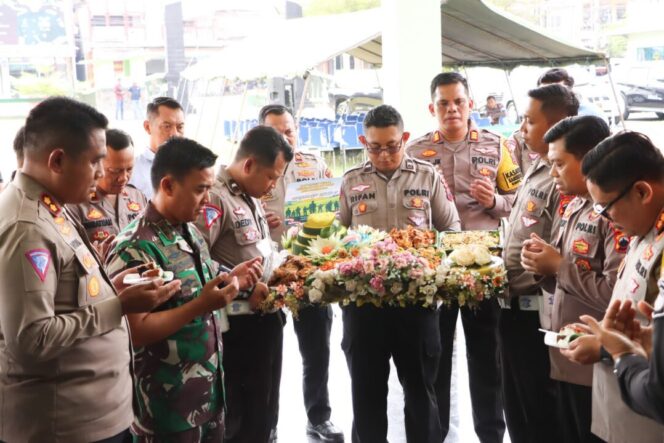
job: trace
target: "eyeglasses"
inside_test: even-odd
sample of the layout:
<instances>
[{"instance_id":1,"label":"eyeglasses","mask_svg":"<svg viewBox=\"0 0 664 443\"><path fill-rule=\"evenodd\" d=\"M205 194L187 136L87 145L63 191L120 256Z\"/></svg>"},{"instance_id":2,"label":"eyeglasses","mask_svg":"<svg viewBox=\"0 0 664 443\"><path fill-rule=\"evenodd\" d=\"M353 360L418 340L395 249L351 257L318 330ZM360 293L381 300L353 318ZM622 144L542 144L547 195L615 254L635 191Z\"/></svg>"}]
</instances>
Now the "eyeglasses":
<instances>
[{"instance_id":1,"label":"eyeglasses","mask_svg":"<svg viewBox=\"0 0 664 443\"><path fill-rule=\"evenodd\" d=\"M403 140L401 140L397 146L387 146L371 147L367 144L365 144L368 153L372 154L379 155L384 152L388 154L394 154L400 151L403 144Z\"/></svg>"},{"instance_id":2,"label":"eyeglasses","mask_svg":"<svg viewBox=\"0 0 664 443\"><path fill-rule=\"evenodd\" d=\"M626 196L627 194L638 180L635 180L621 191L614 199L604 206L597 204L593 204L593 210L598 214L604 217L609 220L613 220L608 214L609 209L617 202L622 198Z\"/></svg>"}]
</instances>

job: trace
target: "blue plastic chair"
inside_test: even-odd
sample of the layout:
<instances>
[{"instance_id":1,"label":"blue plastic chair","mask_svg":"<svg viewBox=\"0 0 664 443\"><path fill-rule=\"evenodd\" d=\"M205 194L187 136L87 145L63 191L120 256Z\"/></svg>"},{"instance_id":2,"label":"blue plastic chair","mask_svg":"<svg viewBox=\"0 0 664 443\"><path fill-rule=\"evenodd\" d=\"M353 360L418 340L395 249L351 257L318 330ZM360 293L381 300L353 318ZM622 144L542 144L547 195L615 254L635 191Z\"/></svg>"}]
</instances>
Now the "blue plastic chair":
<instances>
[{"instance_id":1,"label":"blue plastic chair","mask_svg":"<svg viewBox=\"0 0 664 443\"><path fill-rule=\"evenodd\" d=\"M321 148L326 147L328 143L327 136L327 132L325 127L318 126L310 128L309 135L309 145L314 147Z\"/></svg>"},{"instance_id":2,"label":"blue plastic chair","mask_svg":"<svg viewBox=\"0 0 664 443\"><path fill-rule=\"evenodd\" d=\"M341 125L341 132L340 149L351 149L360 147L358 139L357 128L355 124L350 124L346 125Z\"/></svg>"}]
</instances>

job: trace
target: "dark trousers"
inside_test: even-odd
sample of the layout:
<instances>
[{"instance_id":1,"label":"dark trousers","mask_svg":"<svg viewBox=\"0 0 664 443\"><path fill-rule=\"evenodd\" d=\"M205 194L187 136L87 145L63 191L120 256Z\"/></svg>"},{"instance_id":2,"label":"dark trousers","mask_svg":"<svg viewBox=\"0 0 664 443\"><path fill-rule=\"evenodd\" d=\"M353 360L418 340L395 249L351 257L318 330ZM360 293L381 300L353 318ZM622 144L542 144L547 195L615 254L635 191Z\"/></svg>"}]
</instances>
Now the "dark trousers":
<instances>
[{"instance_id":1,"label":"dark trousers","mask_svg":"<svg viewBox=\"0 0 664 443\"><path fill-rule=\"evenodd\" d=\"M95 442L94 443L132 443L132 435L128 428L126 430L114 436Z\"/></svg>"},{"instance_id":2,"label":"dark trousers","mask_svg":"<svg viewBox=\"0 0 664 443\"><path fill-rule=\"evenodd\" d=\"M592 412L592 387L569 383L561 381L555 381L557 397L557 402L558 414L561 420L562 425L563 441L567 443L603 443L603 440L591 432Z\"/></svg>"},{"instance_id":3,"label":"dark trousers","mask_svg":"<svg viewBox=\"0 0 664 443\"><path fill-rule=\"evenodd\" d=\"M385 443L387 435L387 400L390 356L394 361L400 382L403 388L405 404L404 410L407 441L413 443L441 443L441 435L434 384L440 355L440 343L437 310L418 307L394 308L377 308L372 305L354 306L343 307L343 322L344 330L342 344L351 378L353 411L354 415L352 437L353 443Z\"/></svg>"},{"instance_id":4,"label":"dark trousers","mask_svg":"<svg viewBox=\"0 0 664 443\"><path fill-rule=\"evenodd\" d=\"M557 415L554 383L550 376L550 366L548 349L543 340L543 335L540 331L539 313L535 311L522 311L518 309L518 300L514 298L511 309L501 309L499 323L499 345L502 369L504 407L507 426L512 443L558 443L563 442L560 429L561 425Z\"/></svg>"},{"instance_id":5,"label":"dark trousers","mask_svg":"<svg viewBox=\"0 0 664 443\"><path fill-rule=\"evenodd\" d=\"M274 314L229 316L230 329L222 335L224 347L223 362L225 373L226 401L226 426L224 443L263 443L268 441L278 406L279 388L281 376L284 314L280 311Z\"/></svg>"},{"instance_id":6,"label":"dark trousers","mask_svg":"<svg viewBox=\"0 0 664 443\"><path fill-rule=\"evenodd\" d=\"M330 338L333 314L331 306L312 306L300 310L298 319L293 322L303 364L303 384L304 404L309 422L315 425L322 423L330 419L331 411L328 388L330 350Z\"/></svg>"},{"instance_id":7,"label":"dark trousers","mask_svg":"<svg viewBox=\"0 0 664 443\"><path fill-rule=\"evenodd\" d=\"M458 304L439 308L440 333L442 348L439 370L435 385L437 395L440 420L444 440L449 430L450 408L450 391L452 368L453 347L457 318L460 310L466 343L466 355L468 363L469 383L475 432L482 443L497 443L502 442L505 429L501 388L501 379L497 340L497 331L500 308L495 299L489 299L482 302L476 311L464 306L460 309Z\"/></svg>"}]
</instances>

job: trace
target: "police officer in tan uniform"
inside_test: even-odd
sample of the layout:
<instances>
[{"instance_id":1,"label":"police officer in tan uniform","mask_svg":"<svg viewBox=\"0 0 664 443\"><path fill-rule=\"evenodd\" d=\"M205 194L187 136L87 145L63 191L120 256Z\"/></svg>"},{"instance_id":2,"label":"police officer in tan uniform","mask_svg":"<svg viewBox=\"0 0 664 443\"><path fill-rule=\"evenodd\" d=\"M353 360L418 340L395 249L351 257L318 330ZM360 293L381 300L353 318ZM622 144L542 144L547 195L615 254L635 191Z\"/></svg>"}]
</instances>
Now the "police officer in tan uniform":
<instances>
[{"instance_id":1,"label":"police officer in tan uniform","mask_svg":"<svg viewBox=\"0 0 664 443\"><path fill-rule=\"evenodd\" d=\"M273 190L293 155L292 149L283 136L273 129L265 126L256 126L245 135L231 165L220 169L210 195L210 203L197 223L210 248L210 253L213 259L229 268L256 257L262 257L266 282L274 265L275 246L271 239L269 228L260 200L262 196ZM230 328L223 335L227 410L225 442L268 442L278 405L282 358L284 314L279 310L262 314L254 313L259 300L250 299L248 293L239 295L226 309Z\"/></svg>"},{"instance_id":2,"label":"police officer in tan uniform","mask_svg":"<svg viewBox=\"0 0 664 443\"><path fill-rule=\"evenodd\" d=\"M98 181L96 190L90 193L88 202L77 205L67 206L71 213L83 226L90 241L95 242L110 242L121 230L142 213L147 204L147 200L143 193L128 183L132 173L134 162L134 152L133 143L129 135L119 129L108 129L106 133L107 155L102 162L105 173L103 178Z\"/></svg>"},{"instance_id":3,"label":"police officer in tan uniform","mask_svg":"<svg viewBox=\"0 0 664 443\"><path fill-rule=\"evenodd\" d=\"M502 369L505 415L511 440L515 442L559 442L559 425L556 415L554 387L550 374L548 350L544 343L540 329L539 308L542 297L541 286L547 282L553 292L553 278L545 282L542 277L524 269L521 263L522 244L534 234L550 243L553 234L558 232L559 220L562 215L561 200L550 173L551 168L547 158L548 144L544 142L544 134L556 123L565 117L575 115L578 109L578 101L568 89L559 85L551 85L529 91L529 102L521 128L525 142L541 157L530 167L518 192L505 234L505 244L503 255L508 276L508 300L501 300L502 310L499 322L499 345Z\"/></svg>"},{"instance_id":4,"label":"police officer in tan uniform","mask_svg":"<svg viewBox=\"0 0 664 443\"><path fill-rule=\"evenodd\" d=\"M387 430L386 401L390 356L394 360L405 395L405 421L407 442L441 443L442 437L434 384L438 368L441 348L437 309L413 305L401 308L350 305L343 308L344 333L342 343L351 377L354 421L352 439L355 443L386 441ZM345 173L340 192L340 221L345 226L366 225L387 231L411 226L422 229L458 230L460 226L458 214L444 180L432 165L405 155L403 146L410 134L403 131L403 121L399 113L391 106L383 105L369 111L364 121L366 135L359 138L367 149L369 161Z\"/></svg>"},{"instance_id":5,"label":"police officer in tan uniform","mask_svg":"<svg viewBox=\"0 0 664 443\"><path fill-rule=\"evenodd\" d=\"M0 196L0 210L4 215L0 224L0 326L0 440L10 442L34 441L73 442L131 442L128 429L133 419L132 402L131 351L124 314L149 311L170 297L179 287L179 280L159 288L157 283L124 289L121 284L124 274L111 282L80 226L63 209L63 203L75 204L85 201L96 180L103 176L101 161L105 154L105 131L107 119L91 107L67 98L59 97L45 100L30 111L25 128L25 163L12 182ZM123 290L117 295L113 283Z\"/></svg>"},{"instance_id":6,"label":"police officer in tan uniform","mask_svg":"<svg viewBox=\"0 0 664 443\"><path fill-rule=\"evenodd\" d=\"M479 130L469 117L473 104L469 96L466 79L456 72L438 74L431 82L431 92L432 102L429 106L430 113L438 119L438 129L410 142L406 151L414 157L433 163L445 178L454 197L464 230L498 230L500 218L509 215L515 192L521 180L521 171L514 161L502 137L486 130ZM505 427L500 392L500 373L497 351L497 325L500 308L496 299L486 299L477 310L456 305L440 307L440 329L442 345L441 363L436 384L441 424L444 438L449 430L450 404L450 385L452 370L452 359L456 322L460 310L466 341L471 398L476 432L482 442L502 442Z\"/></svg>"},{"instance_id":7,"label":"police officer in tan uniform","mask_svg":"<svg viewBox=\"0 0 664 443\"><path fill-rule=\"evenodd\" d=\"M303 363L303 386L304 402L308 420L306 431L309 435L328 441L343 441L343 433L330 422L331 411L327 384L329 375L330 337L333 315L331 306L310 306L300 310L298 317L293 322ZM286 170L274 189L262 197L272 238L276 242L280 243L281 237L285 230L285 225L283 220L286 192L288 185L295 182L327 178L333 175L322 158L314 154L301 151L297 149L297 133L293 117L289 109L282 105L272 104L262 108L259 113L259 123L273 128L283 135L294 149L294 159L287 165ZM276 416L273 429L276 434Z\"/></svg>"},{"instance_id":8,"label":"police officer in tan uniform","mask_svg":"<svg viewBox=\"0 0 664 443\"><path fill-rule=\"evenodd\" d=\"M575 196L563 213L558 234L554 236L551 244L536 236L526 241L526 246L522 251L522 262L526 270L535 274L556 277L556 282L549 329L556 331L569 324L577 323L580 315L590 315L598 319L602 318L610 300L619 264L624 258L628 243L627 237L613 227L609 221L594 211L592 201L589 196L585 179L581 172L581 163L585 154L610 134L609 126L602 119L592 116L568 117L559 122L545 134L544 141L549 143L548 159L551 163L551 174L558 190L562 193ZM557 405L565 442L595 442L604 441L591 434L592 370L590 366L583 367L571 362L561 354L558 348L550 347L549 352L551 367L551 376L555 381Z\"/></svg>"},{"instance_id":9,"label":"police officer in tan uniform","mask_svg":"<svg viewBox=\"0 0 664 443\"><path fill-rule=\"evenodd\" d=\"M629 300L634 304L642 300L652 304L658 296L664 246L664 159L659 151L644 135L633 132L623 132L606 139L586 155L583 161L582 172L587 178L588 190L595 204L595 211L610 220L626 235L632 237L626 257L618 271L618 280L613 291L612 302L602 322L603 327L623 331L625 320L616 316L615 302ZM651 419L633 412L621 399L621 392L614 369L622 377L631 357L610 347L612 353L607 353L598 335L589 335L575 340L564 354L573 361L584 364L593 364L592 409L592 432L609 443L643 442L652 443L664 441L664 426ZM596 324L589 316L583 316L584 321ZM639 318L645 324L648 320L644 318Z\"/></svg>"}]
</instances>

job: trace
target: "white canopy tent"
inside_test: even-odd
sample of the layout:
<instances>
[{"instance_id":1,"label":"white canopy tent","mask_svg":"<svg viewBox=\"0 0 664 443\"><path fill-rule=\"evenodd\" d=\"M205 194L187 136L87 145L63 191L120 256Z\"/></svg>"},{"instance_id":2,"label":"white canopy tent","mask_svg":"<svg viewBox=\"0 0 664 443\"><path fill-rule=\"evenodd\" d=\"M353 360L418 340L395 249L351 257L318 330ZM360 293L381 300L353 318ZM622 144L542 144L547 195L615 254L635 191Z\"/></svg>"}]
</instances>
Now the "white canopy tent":
<instances>
[{"instance_id":1,"label":"white canopy tent","mask_svg":"<svg viewBox=\"0 0 664 443\"><path fill-rule=\"evenodd\" d=\"M217 56L200 62L190 67L182 74L189 80L218 77L248 79L294 75L299 75L340 54L347 53L379 67L382 63L381 8L352 13L276 21L253 33L250 37L226 48ZM509 69L519 65L531 64L547 66L600 61L606 59L603 54L580 48L548 35L521 21L489 6L481 0L449 0L441 4L443 65L468 66L481 66Z\"/></svg>"}]
</instances>

